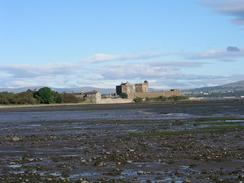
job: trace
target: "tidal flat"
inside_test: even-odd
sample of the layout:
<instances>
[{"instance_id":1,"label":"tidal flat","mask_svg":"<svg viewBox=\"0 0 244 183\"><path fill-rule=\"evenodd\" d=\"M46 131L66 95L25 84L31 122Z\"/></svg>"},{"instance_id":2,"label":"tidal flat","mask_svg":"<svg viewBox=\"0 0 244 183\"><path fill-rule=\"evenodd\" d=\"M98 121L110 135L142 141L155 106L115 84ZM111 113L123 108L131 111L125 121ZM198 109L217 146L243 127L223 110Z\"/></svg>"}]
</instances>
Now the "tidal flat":
<instances>
[{"instance_id":1,"label":"tidal flat","mask_svg":"<svg viewBox=\"0 0 244 183\"><path fill-rule=\"evenodd\" d=\"M216 101L189 103L188 102L169 104L135 104L101 105L64 106L50 107L18 108L0 109L0 182L8 183L29 182L37 183L42 182L58 183L79 182L156 182L175 182L179 183L208 182L234 183L244 181L244 101Z\"/></svg>"}]
</instances>

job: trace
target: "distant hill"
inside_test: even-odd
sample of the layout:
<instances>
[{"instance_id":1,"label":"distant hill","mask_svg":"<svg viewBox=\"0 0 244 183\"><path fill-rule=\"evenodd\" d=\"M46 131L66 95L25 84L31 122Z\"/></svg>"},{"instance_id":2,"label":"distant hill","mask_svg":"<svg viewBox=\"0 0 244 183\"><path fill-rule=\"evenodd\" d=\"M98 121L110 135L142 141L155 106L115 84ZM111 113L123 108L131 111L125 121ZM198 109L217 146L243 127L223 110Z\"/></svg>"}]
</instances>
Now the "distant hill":
<instances>
[{"instance_id":1,"label":"distant hill","mask_svg":"<svg viewBox=\"0 0 244 183\"><path fill-rule=\"evenodd\" d=\"M111 88L101 88L86 86L88 87L74 88L56 88L50 87L54 90L61 93L65 92L70 93L78 93L82 91L82 92L86 92L95 90L98 91L103 94L108 94L115 93L116 91L115 89ZM0 92L10 92L17 93L27 91L28 89L33 90L37 90L43 87L44 86L37 86L35 87L29 87L11 88L0 88ZM158 89L149 88L149 90L150 92L155 91L162 91Z\"/></svg>"},{"instance_id":2,"label":"distant hill","mask_svg":"<svg viewBox=\"0 0 244 183\"><path fill-rule=\"evenodd\" d=\"M228 84L220 86L221 87L224 89L230 89L228 90L232 89L235 90L244 91L244 80L242 81L240 81Z\"/></svg>"},{"instance_id":3,"label":"distant hill","mask_svg":"<svg viewBox=\"0 0 244 183\"><path fill-rule=\"evenodd\" d=\"M239 82L235 82L223 85L210 87L205 87L193 89L190 89L190 91L211 91L222 92L226 92L231 90L240 91L244 91L244 81L237 81Z\"/></svg>"},{"instance_id":4,"label":"distant hill","mask_svg":"<svg viewBox=\"0 0 244 183\"><path fill-rule=\"evenodd\" d=\"M244 80L227 84L218 86L208 87L197 88L193 89L183 90L184 93L190 95L200 96L207 93L208 94L214 94L214 96L218 95L231 96L233 95L238 96L244 96ZM82 92L80 91L86 92L94 90L98 91L103 94L107 94L116 93L115 88L101 88L86 86L88 87L74 88L52 88L52 89L61 93L65 92L70 93L75 93ZM12 88L0 88L0 92L6 91L16 93L25 91L29 89L33 90L37 90L42 87L41 86L35 86L37 87L32 87ZM149 92L156 91L162 91L159 89L149 88Z\"/></svg>"},{"instance_id":5,"label":"distant hill","mask_svg":"<svg viewBox=\"0 0 244 183\"><path fill-rule=\"evenodd\" d=\"M78 93L82 91L82 92L86 92L94 90L98 91L103 94L106 94L115 93L115 89L109 88L104 88L88 87L82 87L80 88L51 88L54 90L61 93L65 92L70 93ZM17 93L27 91L29 89L33 90L37 90L41 88L43 86L37 86L35 87L29 87L13 88L0 88L0 92L7 92L5 91L10 92Z\"/></svg>"},{"instance_id":6,"label":"distant hill","mask_svg":"<svg viewBox=\"0 0 244 183\"><path fill-rule=\"evenodd\" d=\"M244 96L244 81L237 81L239 82L235 82L223 85L210 87L206 87L198 88L194 89L186 90L184 92L190 95L206 95L223 96Z\"/></svg>"}]
</instances>

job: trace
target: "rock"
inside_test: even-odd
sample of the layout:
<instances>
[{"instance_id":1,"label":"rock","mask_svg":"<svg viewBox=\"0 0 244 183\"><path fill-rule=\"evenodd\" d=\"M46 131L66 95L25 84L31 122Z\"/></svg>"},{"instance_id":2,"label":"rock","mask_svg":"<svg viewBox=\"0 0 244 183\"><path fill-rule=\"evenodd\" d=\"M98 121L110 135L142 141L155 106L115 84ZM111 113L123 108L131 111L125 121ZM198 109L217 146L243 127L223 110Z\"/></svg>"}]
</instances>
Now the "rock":
<instances>
[{"instance_id":1,"label":"rock","mask_svg":"<svg viewBox=\"0 0 244 183\"><path fill-rule=\"evenodd\" d=\"M190 183L192 182L188 179L185 179L183 183Z\"/></svg>"},{"instance_id":2,"label":"rock","mask_svg":"<svg viewBox=\"0 0 244 183\"><path fill-rule=\"evenodd\" d=\"M94 164L98 167L101 167L107 165L102 161L101 162L97 162Z\"/></svg>"},{"instance_id":3,"label":"rock","mask_svg":"<svg viewBox=\"0 0 244 183\"><path fill-rule=\"evenodd\" d=\"M89 183L89 182L85 180L81 180L80 183Z\"/></svg>"},{"instance_id":4,"label":"rock","mask_svg":"<svg viewBox=\"0 0 244 183\"><path fill-rule=\"evenodd\" d=\"M14 136L13 138L12 136L12 141L17 142L21 140L21 138L16 136Z\"/></svg>"},{"instance_id":5,"label":"rock","mask_svg":"<svg viewBox=\"0 0 244 183\"><path fill-rule=\"evenodd\" d=\"M81 158L81 163L86 163L87 161L85 159Z\"/></svg>"},{"instance_id":6,"label":"rock","mask_svg":"<svg viewBox=\"0 0 244 183\"><path fill-rule=\"evenodd\" d=\"M27 159L29 162L33 162L34 160L34 158L28 158Z\"/></svg>"},{"instance_id":7,"label":"rock","mask_svg":"<svg viewBox=\"0 0 244 183\"><path fill-rule=\"evenodd\" d=\"M139 175L143 175L145 173L142 171L138 171L137 174Z\"/></svg>"}]
</instances>

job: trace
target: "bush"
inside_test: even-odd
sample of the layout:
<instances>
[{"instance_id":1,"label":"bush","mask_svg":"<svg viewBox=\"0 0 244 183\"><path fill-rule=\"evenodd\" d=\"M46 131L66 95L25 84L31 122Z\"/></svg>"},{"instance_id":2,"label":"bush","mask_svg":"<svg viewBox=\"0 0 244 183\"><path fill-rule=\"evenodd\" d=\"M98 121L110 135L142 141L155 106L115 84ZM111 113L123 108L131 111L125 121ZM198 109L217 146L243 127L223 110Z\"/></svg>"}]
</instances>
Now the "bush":
<instances>
[{"instance_id":1,"label":"bush","mask_svg":"<svg viewBox=\"0 0 244 183\"><path fill-rule=\"evenodd\" d=\"M1 92L0 95L0 104L14 104L15 103L14 98L15 98L15 94L7 92Z\"/></svg>"},{"instance_id":2,"label":"bush","mask_svg":"<svg viewBox=\"0 0 244 183\"><path fill-rule=\"evenodd\" d=\"M128 97L127 93L121 93L120 96L121 98L125 99L129 98Z\"/></svg>"},{"instance_id":3,"label":"bush","mask_svg":"<svg viewBox=\"0 0 244 183\"><path fill-rule=\"evenodd\" d=\"M53 91L49 88L47 87L43 87L45 88L42 88L37 91L27 90L26 92L16 93L18 94L6 92L0 92L0 104L4 105L17 104L37 104L41 103L42 104L61 103L78 103L82 101L82 99L78 98L73 94L63 93L61 94L57 92Z\"/></svg>"},{"instance_id":4,"label":"bush","mask_svg":"<svg viewBox=\"0 0 244 183\"><path fill-rule=\"evenodd\" d=\"M28 91L26 92L24 92L16 94L15 98L14 99L14 103L17 104L35 104L39 102L33 97L33 93Z\"/></svg>"},{"instance_id":5,"label":"bush","mask_svg":"<svg viewBox=\"0 0 244 183\"><path fill-rule=\"evenodd\" d=\"M159 99L158 100L162 101L166 101L167 99L167 97L161 96L157 98Z\"/></svg>"},{"instance_id":6,"label":"bush","mask_svg":"<svg viewBox=\"0 0 244 183\"><path fill-rule=\"evenodd\" d=\"M135 98L134 99L135 104L136 103L140 103L143 102L143 98L137 97Z\"/></svg>"},{"instance_id":7,"label":"bush","mask_svg":"<svg viewBox=\"0 0 244 183\"><path fill-rule=\"evenodd\" d=\"M176 101L185 100L189 98L185 96L184 96L172 96L168 98L170 101Z\"/></svg>"},{"instance_id":8,"label":"bush","mask_svg":"<svg viewBox=\"0 0 244 183\"><path fill-rule=\"evenodd\" d=\"M64 93L63 95L62 93L62 99L63 103L79 103L80 102L79 98L78 98L73 94Z\"/></svg>"},{"instance_id":9,"label":"bush","mask_svg":"<svg viewBox=\"0 0 244 183\"><path fill-rule=\"evenodd\" d=\"M4 104L5 105L10 104L9 100L5 97L2 95L0 95L0 104Z\"/></svg>"},{"instance_id":10,"label":"bush","mask_svg":"<svg viewBox=\"0 0 244 183\"><path fill-rule=\"evenodd\" d=\"M54 102L55 103L63 103L63 99L62 94L60 94L57 92L53 92Z\"/></svg>"},{"instance_id":11,"label":"bush","mask_svg":"<svg viewBox=\"0 0 244 183\"><path fill-rule=\"evenodd\" d=\"M0 93L0 104L7 104L5 105L10 104L35 104L39 102L33 97L33 92L29 90L28 91L15 94L13 93L4 92Z\"/></svg>"},{"instance_id":12,"label":"bush","mask_svg":"<svg viewBox=\"0 0 244 183\"><path fill-rule=\"evenodd\" d=\"M173 96L169 97L161 96L160 97L154 98L146 98L146 101L149 102L174 102L188 99L188 97L184 96Z\"/></svg>"}]
</instances>

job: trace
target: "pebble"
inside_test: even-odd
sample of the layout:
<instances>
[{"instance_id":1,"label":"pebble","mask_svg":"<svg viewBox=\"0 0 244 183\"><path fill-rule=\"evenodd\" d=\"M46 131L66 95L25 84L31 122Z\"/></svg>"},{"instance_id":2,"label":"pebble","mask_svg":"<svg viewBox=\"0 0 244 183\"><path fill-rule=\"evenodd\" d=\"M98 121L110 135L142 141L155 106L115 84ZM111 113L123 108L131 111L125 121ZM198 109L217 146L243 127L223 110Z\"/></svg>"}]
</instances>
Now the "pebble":
<instances>
[{"instance_id":1,"label":"pebble","mask_svg":"<svg viewBox=\"0 0 244 183\"><path fill-rule=\"evenodd\" d=\"M183 183L190 183L192 182L188 179L185 179Z\"/></svg>"},{"instance_id":2,"label":"pebble","mask_svg":"<svg viewBox=\"0 0 244 183\"><path fill-rule=\"evenodd\" d=\"M100 162L96 165L99 167L105 166L105 163L104 162Z\"/></svg>"},{"instance_id":3,"label":"pebble","mask_svg":"<svg viewBox=\"0 0 244 183\"><path fill-rule=\"evenodd\" d=\"M142 171L138 171L137 174L139 175L143 175L145 173Z\"/></svg>"},{"instance_id":4,"label":"pebble","mask_svg":"<svg viewBox=\"0 0 244 183\"><path fill-rule=\"evenodd\" d=\"M128 160L127 163L131 164L133 162L130 160Z\"/></svg>"},{"instance_id":5,"label":"pebble","mask_svg":"<svg viewBox=\"0 0 244 183\"><path fill-rule=\"evenodd\" d=\"M83 180L79 183L90 183L88 181L84 180Z\"/></svg>"},{"instance_id":6,"label":"pebble","mask_svg":"<svg viewBox=\"0 0 244 183\"><path fill-rule=\"evenodd\" d=\"M19 137L15 136L13 138L12 136L12 141L17 142L21 140Z\"/></svg>"}]
</instances>

